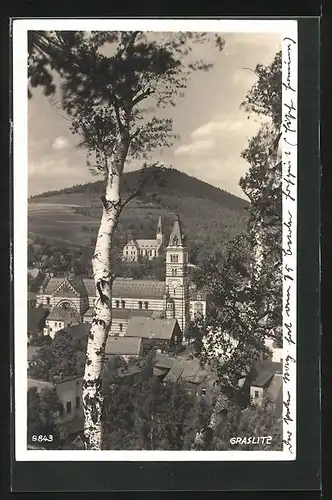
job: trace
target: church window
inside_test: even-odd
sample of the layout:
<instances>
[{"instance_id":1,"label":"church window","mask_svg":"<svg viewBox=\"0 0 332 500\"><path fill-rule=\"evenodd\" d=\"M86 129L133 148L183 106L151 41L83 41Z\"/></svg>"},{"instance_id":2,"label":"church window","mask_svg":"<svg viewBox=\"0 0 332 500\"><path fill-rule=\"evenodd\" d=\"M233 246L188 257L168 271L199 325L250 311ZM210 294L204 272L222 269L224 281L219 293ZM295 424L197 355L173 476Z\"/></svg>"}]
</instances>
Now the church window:
<instances>
[{"instance_id":1,"label":"church window","mask_svg":"<svg viewBox=\"0 0 332 500\"><path fill-rule=\"evenodd\" d=\"M123 325L121 322L119 325L119 331L122 332L123 330Z\"/></svg>"},{"instance_id":2,"label":"church window","mask_svg":"<svg viewBox=\"0 0 332 500\"><path fill-rule=\"evenodd\" d=\"M46 300L47 305L50 305L50 297L47 297Z\"/></svg>"},{"instance_id":3,"label":"church window","mask_svg":"<svg viewBox=\"0 0 332 500\"><path fill-rule=\"evenodd\" d=\"M174 263L178 263L178 255L171 255L171 262Z\"/></svg>"},{"instance_id":4,"label":"church window","mask_svg":"<svg viewBox=\"0 0 332 500\"><path fill-rule=\"evenodd\" d=\"M122 308L125 308L125 301L123 300L122 299L121 304Z\"/></svg>"},{"instance_id":5,"label":"church window","mask_svg":"<svg viewBox=\"0 0 332 500\"><path fill-rule=\"evenodd\" d=\"M119 300L116 300L115 305L116 303L116 308L119 308L120 305Z\"/></svg>"},{"instance_id":6,"label":"church window","mask_svg":"<svg viewBox=\"0 0 332 500\"><path fill-rule=\"evenodd\" d=\"M145 309L148 309L149 303L147 301L143 304L145 304Z\"/></svg>"},{"instance_id":7,"label":"church window","mask_svg":"<svg viewBox=\"0 0 332 500\"><path fill-rule=\"evenodd\" d=\"M142 309L142 301L140 301L138 302L139 308L140 309Z\"/></svg>"},{"instance_id":8,"label":"church window","mask_svg":"<svg viewBox=\"0 0 332 500\"><path fill-rule=\"evenodd\" d=\"M176 268L172 268L171 272L172 274L172 276L177 276L177 269Z\"/></svg>"}]
</instances>

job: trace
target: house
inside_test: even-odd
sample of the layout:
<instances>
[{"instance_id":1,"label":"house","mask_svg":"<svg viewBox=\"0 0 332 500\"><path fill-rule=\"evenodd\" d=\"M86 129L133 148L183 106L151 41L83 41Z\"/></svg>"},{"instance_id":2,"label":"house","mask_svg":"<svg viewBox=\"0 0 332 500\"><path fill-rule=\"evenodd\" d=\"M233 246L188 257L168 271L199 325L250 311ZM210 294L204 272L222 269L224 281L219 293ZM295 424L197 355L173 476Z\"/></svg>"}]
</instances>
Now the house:
<instances>
[{"instance_id":1,"label":"house","mask_svg":"<svg viewBox=\"0 0 332 500\"><path fill-rule=\"evenodd\" d=\"M187 387L190 390L191 394L200 398L204 397L206 403L210 404L211 406L216 394L216 387L215 383L217 379L216 375L208 368L201 368L200 360L196 358L192 359L179 358L175 358L172 366L164 380L165 384L170 381L175 382L182 381Z\"/></svg>"},{"instance_id":2,"label":"house","mask_svg":"<svg viewBox=\"0 0 332 500\"><path fill-rule=\"evenodd\" d=\"M49 310L45 308L39 307L37 308L33 307L28 307L27 314L27 331L28 341L32 337L43 336L43 330L45 326L46 322L46 318L47 318L49 314Z\"/></svg>"},{"instance_id":3,"label":"house","mask_svg":"<svg viewBox=\"0 0 332 500\"><path fill-rule=\"evenodd\" d=\"M40 380L32 379L28 378L28 389L34 387L40 392L44 389L51 389L55 388L58 397L61 403L61 407L59 413L54 416L56 422L60 424L66 423L83 417L82 392L82 381L83 377L81 376L66 376L54 378L53 382L47 382Z\"/></svg>"},{"instance_id":4,"label":"house","mask_svg":"<svg viewBox=\"0 0 332 500\"><path fill-rule=\"evenodd\" d=\"M127 362L132 358L137 358L143 354L143 343L141 338L137 337L127 337L119 336L115 337L109 336L106 343L105 352L105 359L108 360L112 356L122 356Z\"/></svg>"},{"instance_id":5,"label":"house","mask_svg":"<svg viewBox=\"0 0 332 500\"><path fill-rule=\"evenodd\" d=\"M264 398L268 398L270 402L275 404L276 410L277 413L281 414L282 410L282 367L281 363L270 361L272 360L262 360L255 362L242 389L247 390L247 398L254 404L260 406L263 404Z\"/></svg>"},{"instance_id":6,"label":"house","mask_svg":"<svg viewBox=\"0 0 332 500\"><path fill-rule=\"evenodd\" d=\"M52 309L45 322L44 335L48 335L53 339L56 332L71 325L78 325L81 321L80 315L78 313L74 308L62 306L63 307L56 307Z\"/></svg>"},{"instance_id":7,"label":"house","mask_svg":"<svg viewBox=\"0 0 332 500\"><path fill-rule=\"evenodd\" d=\"M172 319L134 316L130 320L127 330L125 333L125 337L139 337L145 340L145 346L151 347L155 347L161 351L173 348L174 349L181 346L182 342L182 333L176 319Z\"/></svg>"}]
</instances>

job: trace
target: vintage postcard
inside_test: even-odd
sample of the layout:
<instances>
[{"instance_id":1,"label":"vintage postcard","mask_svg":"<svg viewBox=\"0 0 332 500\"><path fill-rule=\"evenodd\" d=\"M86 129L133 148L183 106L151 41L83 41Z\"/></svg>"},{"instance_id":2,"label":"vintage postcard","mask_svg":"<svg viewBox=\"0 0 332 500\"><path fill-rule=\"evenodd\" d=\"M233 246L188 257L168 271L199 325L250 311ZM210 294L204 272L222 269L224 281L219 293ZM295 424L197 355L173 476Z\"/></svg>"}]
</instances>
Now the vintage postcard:
<instances>
[{"instance_id":1,"label":"vintage postcard","mask_svg":"<svg viewBox=\"0 0 332 500\"><path fill-rule=\"evenodd\" d=\"M296 459L297 341L297 158L298 36L296 20L56 19L13 20L14 272L15 461L292 461Z\"/></svg>"}]
</instances>

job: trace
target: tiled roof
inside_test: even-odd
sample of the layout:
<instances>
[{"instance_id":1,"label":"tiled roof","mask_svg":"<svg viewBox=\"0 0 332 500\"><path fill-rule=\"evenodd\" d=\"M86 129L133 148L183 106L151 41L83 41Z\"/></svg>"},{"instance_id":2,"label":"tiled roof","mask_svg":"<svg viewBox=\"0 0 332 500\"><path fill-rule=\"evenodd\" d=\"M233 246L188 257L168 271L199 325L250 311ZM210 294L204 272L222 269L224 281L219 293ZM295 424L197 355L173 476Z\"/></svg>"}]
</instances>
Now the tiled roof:
<instances>
[{"instance_id":1,"label":"tiled roof","mask_svg":"<svg viewBox=\"0 0 332 500\"><path fill-rule=\"evenodd\" d=\"M249 376L250 385L258 387L264 387L277 371L280 371L281 363L273 362L269 360L261 360L263 361L256 362L253 366L252 370Z\"/></svg>"},{"instance_id":2,"label":"tiled roof","mask_svg":"<svg viewBox=\"0 0 332 500\"><path fill-rule=\"evenodd\" d=\"M113 283L113 297L120 298L131 298L144 299L163 298L165 291L165 281L145 280L138 280L122 278L116 278ZM96 291L94 280L91 278L82 278L77 277L67 280L70 284L79 294L91 297L95 297ZM65 278L53 278L47 277L43 294L50 295L54 294L59 287L65 282Z\"/></svg>"},{"instance_id":3,"label":"tiled roof","mask_svg":"<svg viewBox=\"0 0 332 500\"><path fill-rule=\"evenodd\" d=\"M125 308L123 309L113 309L112 311L112 315L113 319L129 319L131 311L130 309L125 309Z\"/></svg>"},{"instance_id":4,"label":"tiled roof","mask_svg":"<svg viewBox=\"0 0 332 500\"><path fill-rule=\"evenodd\" d=\"M162 354L157 353L154 358L153 365L154 366L157 368L166 368L171 369L174 363L174 358L172 358L169 356Z\"/></svg>"},{"instance_id":5,"label":"tiled roof","mask_svg":"<svg viewBox=\"0 0 332 500\"><path fill-rule=\"evenodd\" d=\"M35 334L42 330L44 326L45 319L49 314L49 310L45 308L39 307L35 308L28 308L28 326L27 324L28 331L27 333L31 334Z\"/></svg>"},{"instance_id":6,"label":"tiled roof","mask_svg":"<svg viewBox=\"0 0 332 500\"><path fill-rule=\"evenodd\" d=\"M86 292L86 294L90 297L95 297L96 293L96 289L94 281L92 278L84 278L82 279Z\"/></svg>"},{"instance_id":7,"label":"tiled roof","mask_svg":"<svg viewBox=\"0 0 332 500\"><path fill-rule=\"evenodd\" d=\"M48 317L47 316L47 320L50 320L55 321L60 320L64 321L68 323L80 321L80 317L78 313L73 309L67 309L60 307L56 307L51 310L51 311Z\"/></svg>"},{"instance_id":8,"label":"tiled roof","mask_svg":"<svg viewBox=\"0 0 332 500\"><path fill-rule=\"evenodd\" d=\"M141 347L142 342L142 338L132 337L113 337L109 336L107 340L105 351L105 355L139 355Z\"/></svg>"},{"instance_id":9,"label":"tiled roof","mask_svg":"<svg viewBox=\"0 0 332 500\"><path fill-rule=\"evenodd\" d=\"M78 339L87 337L89 332L92 326L88 323L80 323L76 325L71 325L66 327L61 330L61 332L68 332L73 338Z\"/></svg>"},{"instance_id":10,"label":"tiled roof","mask_svg":"<svg viewBox=\"0 0 332 500\"><path fill-rule=\"evenodd\" d=\"M43 282L41 286L44 290L44 294L48 295L52 295L57 288L63 283L64 279L65 278L56 278L47 276Z\"/></svg>"},{"instance_id":11,"label":"tiled roof","mask_svg":"<svg viewBox=\"0 0 332 500\"><path fill-rule=\"evenodd\" d=\"M137 239L137 244L140 249L157 249L161 246L161 242L160 242L155 239Z\"/></svg>"},{"instance_id":12,"label":"tiled roof","mask_svg":"<svg viewBox=\"0 0 332 500\"><path fill-rule=\"evenodd\" d=\"M148 309L137 309L117 308L113 308L112 312L113 318L118 319L123 319L135 316L144 317L153 317L151 316L160 317L163 313L163 311L160 311ZM90 308L84 313L84 317L89 317L89 318L93 317L94 313L94 308Z\"/></svg>"},{"instance_id":13,"label":"tiled roof","mask_svg":"<svg viewBox=\"0 0 332 500\"><path fill-rule=\"evenodd\" d=\"M170 340L171 338L177 323L176 319L145 318L141 317L131 317L127 330L125 334L126 337L138 337L152 339Z\"/></svg>"},{"instance_id":14,"label":"tiled roof","mask_svg":"<svg viewBox=\"0 0 332 500\"><path fill-rule=\"evenodd\" d=\"M150 299L156 298L162 299L164 295L165 291L165 281L143 280L128 280L119 278L119 279L114 280L113 287L113 297L125 298Z\"/></svg>"},{"instance_id":15,"label":"tiled roof","mask_svg":"<svg viewBox=\"0 0 332 500\"><path fill-rule=\"evenodd\" d=\"M165 381L170 380L175 381L180 379L185 382L189 382L195 384L199 384L208 378L212 374L208 371L203 369L200 365L200 361L197 359L190 360L182 359L175 359L173 365L170 370L165 379Z\"/></svg>"}]
</instances>

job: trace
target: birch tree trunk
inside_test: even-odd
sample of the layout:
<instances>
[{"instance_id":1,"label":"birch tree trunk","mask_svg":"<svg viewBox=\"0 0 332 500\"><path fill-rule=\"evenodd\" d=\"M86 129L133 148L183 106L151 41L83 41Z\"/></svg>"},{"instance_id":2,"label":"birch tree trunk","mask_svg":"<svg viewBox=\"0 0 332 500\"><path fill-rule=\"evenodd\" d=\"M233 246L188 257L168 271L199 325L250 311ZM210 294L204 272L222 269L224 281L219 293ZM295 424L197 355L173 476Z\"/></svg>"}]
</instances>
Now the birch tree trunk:
<instances>
[{"instance_id":1,"label":"birch tree trunk","mask_svg":"<svg viewBox=\"0 0 332 500\"><path fill-rule=\"evenodd\" d=\"M85 370L83 382L84 429L86 449L95 450L101 450L103 439L103 426L102 419L103 409L102 376L104 361L105 348L112 321L112 290L113 276L111 267L111 250L114 231L117 225L121 209L120 190L120 175L116 172L108 173L106 188L106 195L102 198L103 208L101 221L96 242L95 251L92 261L94 279L96 287L96 294L92 324L88 339Z\"/></svg>"}]
</instances>

